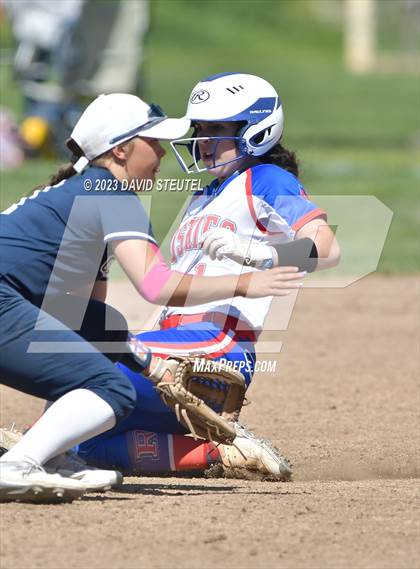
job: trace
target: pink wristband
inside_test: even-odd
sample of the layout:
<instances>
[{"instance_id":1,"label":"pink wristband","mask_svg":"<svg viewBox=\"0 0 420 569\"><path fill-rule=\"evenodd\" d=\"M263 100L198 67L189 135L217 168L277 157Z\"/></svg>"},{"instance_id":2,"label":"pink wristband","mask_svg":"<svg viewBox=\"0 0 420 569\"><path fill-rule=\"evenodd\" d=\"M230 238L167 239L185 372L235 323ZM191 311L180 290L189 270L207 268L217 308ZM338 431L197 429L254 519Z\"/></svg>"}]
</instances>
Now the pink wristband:
<instances>
[{"instance_id":1,"label":"pink wristband","mask_svg":"<svg viewBox=\"0 0 420 569\"><path fill-rule=\"evenodd\" d=\"M176 271L172 271L166 264L160 252L159 248L153 245L155 253L159 260L147 274L139 286L139 293L149 302L154 303L159 296L166 283L173 274L183 274Z\"/></svg>"}]
</instances>

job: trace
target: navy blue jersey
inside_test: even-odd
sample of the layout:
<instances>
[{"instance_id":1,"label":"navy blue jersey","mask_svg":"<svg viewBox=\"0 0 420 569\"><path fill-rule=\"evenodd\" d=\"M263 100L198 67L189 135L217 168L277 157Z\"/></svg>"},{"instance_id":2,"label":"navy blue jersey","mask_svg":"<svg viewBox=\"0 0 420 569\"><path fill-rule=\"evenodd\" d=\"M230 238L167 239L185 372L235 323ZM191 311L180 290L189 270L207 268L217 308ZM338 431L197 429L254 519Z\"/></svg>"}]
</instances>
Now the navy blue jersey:
<instances>
[{"instance_id":1,"label":"navy blue jersey","mask_svg":"<svg viewBox=\"0 0 420 569\"><path fill-rule=\"evenodd\" d=\"M32 302L40 306L48 286L48 294L62 294L92 283L97 277L99 268L99 279L109 262L106 252L106 244L114 240L131 239L144 239L155 243L149 220L135 192L125 190L112 174L105 168L90 167L83 174L74 176L54 186L47 186L0 213L0 278L11 285Z\"/></svg>"}]
</instances>

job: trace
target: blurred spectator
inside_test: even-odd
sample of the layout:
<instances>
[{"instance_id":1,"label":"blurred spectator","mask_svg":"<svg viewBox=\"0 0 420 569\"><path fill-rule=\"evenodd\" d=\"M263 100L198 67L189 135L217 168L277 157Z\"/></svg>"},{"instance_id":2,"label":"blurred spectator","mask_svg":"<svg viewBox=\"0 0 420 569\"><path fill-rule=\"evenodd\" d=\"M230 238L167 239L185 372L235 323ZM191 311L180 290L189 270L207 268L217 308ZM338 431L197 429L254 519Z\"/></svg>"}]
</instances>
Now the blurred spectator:
<instances>
[{"instance_id":1,"label":"blurred spectator","mask_svg":"<svg viewBox=\"0 0 420 569\"><path fill-rule=\"evenodd\" d=\"M6 109L0 107L0 170L4 170L17 167L21 164L24 158L23 145L19 133L18 125L10 114Z\"/></svg>"},{"instance_id":2,"label":"blurred spectator","mask_svg":"<svg viewBox=\"0 0 420 569\"><path fill-rule=\"evenodd\" d=\"M143 40L149 26L149 1L110 0L103 2L92 0L5 0L4 4L9 15L16 44L14 60L14 74L21 87L24 98L24 117L20 128L22 136L32 154L47 153L64 153L65 149L62 145L81 114L81 103L102 93L117 92L140 92L140 67L143 57L142 48Z\"/></svg>"}]
</instances>

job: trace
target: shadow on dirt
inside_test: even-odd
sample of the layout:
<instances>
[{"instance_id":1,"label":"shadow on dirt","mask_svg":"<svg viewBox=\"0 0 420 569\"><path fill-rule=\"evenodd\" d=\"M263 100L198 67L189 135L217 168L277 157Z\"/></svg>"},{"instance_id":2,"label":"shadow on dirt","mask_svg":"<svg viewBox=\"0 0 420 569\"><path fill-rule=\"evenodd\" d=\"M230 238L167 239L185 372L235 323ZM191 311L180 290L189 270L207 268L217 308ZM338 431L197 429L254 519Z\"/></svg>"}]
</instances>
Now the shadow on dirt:
<instances>
[{"instance_id":1,"label":"shadow on dirt","mask_svg":"<svg viewBox=\"0 0 420 569\"><path fill-rule=\"evenodd\" d=\"M196 485L182 484L151 484L146 481L143 483L127 483L117 490L121 494L138 494L160 496L199 495L213 493L232 493L237 489L233 486Z\"/></svg>"},{"instance_id":2,"label":"shadow on dirt","mask_svg":"<svg viewBox=\"0 0 420 569\"><path fill-rule=\"evenodd\" d=\"M292 491L293 487L289 485L285 486L284 483L270 484L272 483L264 484L264 490L255 489L255 485L251 488L248 484L245 486L222 485L224 486L206 485L170 484L149 484L146 482L141 484L131 483L125 484L116 491L120 494L137 494L157 496L187 496L211 494L214 493L219 495L224 494L230 495L234 494L249 495L270 495L274 496L294 494L311 493L300 489L297 491Z\"/></svg>"}]
</instances>

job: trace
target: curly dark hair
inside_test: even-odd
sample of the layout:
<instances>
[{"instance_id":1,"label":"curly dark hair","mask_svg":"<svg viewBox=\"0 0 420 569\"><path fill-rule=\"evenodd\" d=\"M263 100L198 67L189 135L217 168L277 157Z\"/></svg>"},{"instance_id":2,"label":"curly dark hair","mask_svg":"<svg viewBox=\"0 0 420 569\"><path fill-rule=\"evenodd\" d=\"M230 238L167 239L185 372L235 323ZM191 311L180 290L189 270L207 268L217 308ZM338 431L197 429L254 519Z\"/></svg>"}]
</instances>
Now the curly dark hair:
<instances>
[{"instance_id":1,"label":"curly dark hair","mask_svg":"<svg viewBox=\"0 0 420 569\"><path fill-rule=\"evenodd\" d=\"M263 163L274 164L292 173L297 177L299 176L299 166L297 158L296 153L287 149L278 142L272 149L265 154L259 157L259 160Z\"/></svg>"}]
</instances>

